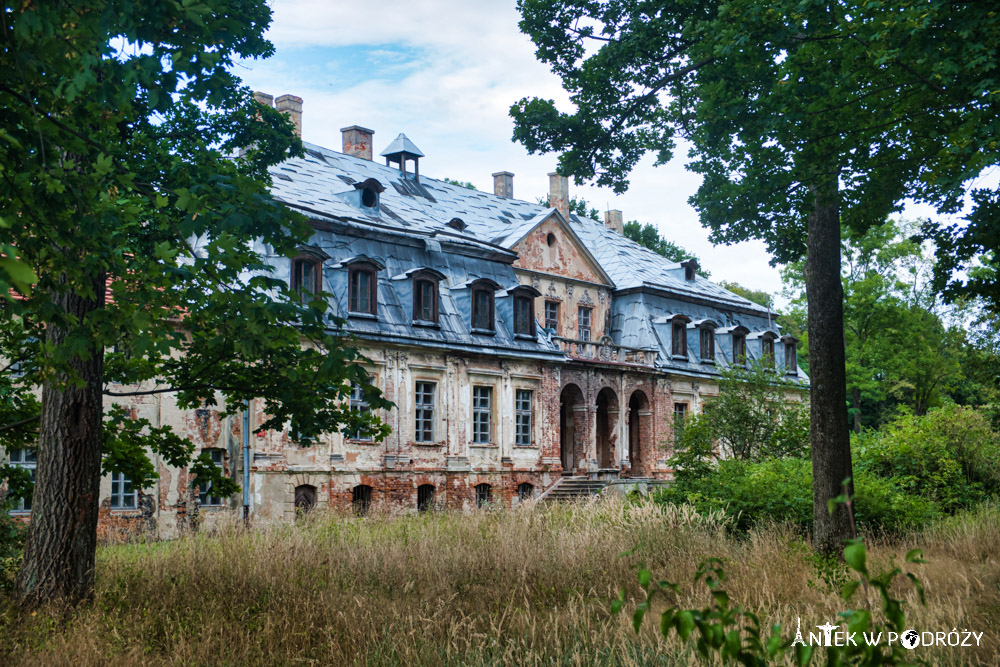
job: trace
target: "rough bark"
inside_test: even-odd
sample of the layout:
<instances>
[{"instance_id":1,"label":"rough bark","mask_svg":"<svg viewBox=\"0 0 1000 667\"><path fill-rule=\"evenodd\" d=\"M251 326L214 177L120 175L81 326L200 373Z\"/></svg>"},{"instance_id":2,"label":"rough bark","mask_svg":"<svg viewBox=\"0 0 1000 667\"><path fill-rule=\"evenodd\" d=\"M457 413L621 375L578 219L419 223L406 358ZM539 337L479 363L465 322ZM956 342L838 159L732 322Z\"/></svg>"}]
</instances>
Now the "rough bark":
<instances>
[{"instance_id":1,"label":"rough bark","mask_svg":"<svg viewBox=\"0 0 1000 667\"><path fill-rule=\"evenodd\" d=\"M845 504L839 504L832 515L828 512L828 500L843 494L843 480L852 477L852 469L846 387L846 362L843 315L843 290L841 279L840 225L836 176L814 189L814 207L810 214L807 241L806 280L811 387L810 394L810 434L813 470L814 523L813 538L815 548L825 553L837 552L854 531L852 519ZM853 495L853 484L847 490Z\"/></svg>"},{"instance_id":2,"label":"rough bark","mask_svg":"<svg viewBox=\"0 0 1000 667\"><path fill-rule=\"evenodd\" d=\"M101 458L103 348L90 345L85 358L74 358L69 364L83 383L67 383L60 377L45 381L42 390L42 409L38 444L37 469L31 518L23 560L17 579L17 594L24 604L31 607L53 602L75 604L89 599L93 593ZM104 280L101 276L93 285L96 298L83 298L69 289L53 295L54 302L67 314L81 319L104 304ZM46 335L48 344L59 345L65 341L72 330L59 322L48 325Z\"/></svg>"}]
</instances>

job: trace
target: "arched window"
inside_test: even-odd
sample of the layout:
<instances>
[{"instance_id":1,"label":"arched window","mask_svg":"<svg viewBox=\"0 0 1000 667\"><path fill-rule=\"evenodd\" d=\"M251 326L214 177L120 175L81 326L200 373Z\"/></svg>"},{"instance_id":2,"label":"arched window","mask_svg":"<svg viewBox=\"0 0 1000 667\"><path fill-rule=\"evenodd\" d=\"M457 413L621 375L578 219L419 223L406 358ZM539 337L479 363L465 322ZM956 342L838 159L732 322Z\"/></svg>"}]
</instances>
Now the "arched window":
<instances>
[{"instance_id":1,"label":"arched window","mask_svg":"<svg viewBox=\"0 0 1000 667\"><path fill-rule=\"evenodd\" d=\"M419 512L425 512L433 509L435 498L435 487L430 484L419 485L417 489L417 507Z\"/></svg>"},{"instance_id":2,"label":"arched window","mask_svg":"<svg viewBox=\"0 0 1000 667\"><path fill-rule=\"evenodd\" d=\"M672 341L671 346L672 352L672 356L682 358L687 358L687 325L691 320L686 316L677 314L670 317L671 325L671 337Z\"/></svg>"},{"instance_id":3,"label":"arched window","mask_svg":"<svg viewBox=\"0 0 1000 667\"><path fill-rule=\"evenodd\" d=\"M366 262L353 264L349 268L349 312L360 314L377 315L377 274L376 267Z\"/></svg>"},{"instance_id":4,"label":"arched window","mask_svg":"<svg viewBox=\"0 0 1000 667\"><path fill-rule=\"evenodd\" d=\"M316 504L316 487L309 485L301 485L295 488L294 501L296 512L303 514L312 510Z\"/></svg>"},{"instance_id":5,"label":"arched window","mask_svg":"<svg viewBox=\"0 0 1000 667\"><path fill-rule=\"evenodd\" d=\"M366 516L370 509L372 501L372 487L367 485L357 485L352 490L352 508L356 516Z\"/></svg>"},{"instance_id":6,"label":"arched window","mask_svg":"<svg viewBox=\"0 0 1000 667\"><path fill-rule=\"evenodd\" d=\"M421 271L413 275L413 320L418 322L437 323L439 316L439 283L440 275L429 271Z\"/></svg>"},{"instance_id":7,"label":"arched window","mask_svg":"<svg viewBox=\"0 0 1000 667\"><path fill-rule=\"evenodd\" d=\"M534 485L525 482L518 485L517 490L517 494L519 501L523 502L534 497Z\"/></svg>"},{"instance_id":8,"label":"arched window","mask_svg":"<svg viewBox=\"0 0 1000 667\"><path fill-rule=\"evenodd\" d=\"M486 483L482 483L475 486L476 500L476 504L478 508L482 508L488 506L491 501L491 485Z\"/></svg>"}]
</instances>

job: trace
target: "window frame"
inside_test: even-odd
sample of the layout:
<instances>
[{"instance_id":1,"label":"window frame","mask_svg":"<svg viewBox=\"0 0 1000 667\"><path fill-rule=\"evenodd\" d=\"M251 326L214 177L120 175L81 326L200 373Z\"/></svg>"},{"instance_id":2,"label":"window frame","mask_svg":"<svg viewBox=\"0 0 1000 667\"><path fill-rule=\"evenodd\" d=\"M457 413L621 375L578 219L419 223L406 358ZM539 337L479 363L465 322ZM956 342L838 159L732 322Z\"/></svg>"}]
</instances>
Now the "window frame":
<instances>
[{"instance_id":1,"label":"window frame","mask_svg":"<svg viewBox=\"0 0 1000 667\"><path fill-rule=\"evenodd\" d=\"M493 425L492 412L494 405L494 385L478 384L472 386L471 421L471 444L478 446L490 446L493 442ZM485 397L485 406L482 404ZM485 434L485 440L481 439Z\"/></svg>"},{"instance_id":2,"label":"window frame","mask_svg":"<svg viewBox=\"0 0 1000 667\"><path fill-rule=\"evenodd\" d=\"M676 444L680 432L684 428L690 408L688 401L674 401L673 404L671 428L672 427L673 439ZM678 426L678 415L680 415L680 423Z\"/></svg>"},{"instance_id":3,"label":"window frame","mask_svg":"<svg viewBox=\"0 0 1000 667\"><path fill-rule=\"evenodd\" d=\"M133 483L124 473L116 472L111 472L111 490L109 508L114 511L133 511L139 509L138 504L138 492ZM131 504L125 504L130 500Z\"/></svg>"},{"instance_id":4,"label":"window frame","mask_svg":"<svg viewBox=\"0 0 1000 667\"><path fill-rule=\"evenodd\" d=\"M560 301L557 301L548 299L544 301L544 312L545 328L553 330L558 336L559 330ZM550 318L549 315L549 310L550 306L554 307L555 312L554 317ZM554 326L549 326L551 322Z\"/></svg>"},{"instance_id":5,"label":"window frame","mask_svg":"<svg viewBox=\"0 0 1000 667\"><path fill-rule=\"evenodd\" d=\"M593 306L578 305L577 334L579 340L589 342L593 340ZM583 314L586 314L586 326L584 326Z\"/></svg>"},{"instance_id":6,"label":"window frame","mask_svg":"<svg viewBox=\"0 0 1000 667\"><path fill-rule=\"evenodd\" d=\"M533 429L534 425L533 409L534 405L534 390L525 388L514 388L514 411L515 415L514 444L519 447L530 447L534 445ZM525 408L522 399L526 393L527 407ZM526 441L521 437L526 435Z\"/></svg>"},{"instance_id":7,"label":"window frame","mask_svg":"<svg viewBox=\"0 0 1000 667\"><path fill-rule=\"evenodd\" d=\"M9 466L20 468L28 471L33 485L36 479L37 463L37 449L25 448L13 448L8 450ZM21 497L17 498L17 502L10 510L10 514L29 514L32 510L33 486L32 491L27 498ZM20 453L20 456L15 459L15 452Z\"/></svg>"},{"instance_id":8,"label":"window frame","mask_svg":"<svg viewBox=\"0 0 1000 667\"><path fill-rule=\"evenodd\" d=\"M671 317L671 357L687 359L688 355L687 334L688 319L680 316Z\"/></svg>"},{"instance_id":9,"label":"window frame","mask_svg":"<svg viewBox=\"0 0 1000 667\"><path fill-rule=\"evenodd\" d=\"M375 317L377 317L378 267L368 262L361 261L348 265L348 314ZM357 294L356 290L360 291L360 281L356 288L355 284L355 277L362 274L368 275L369 287L367 310L359 310L355 309L356 304L359 308L364 304L360 303L361 295Z\"/></svg>"},{"instance_id":10,"label":"window frame","mask_svg":"<svg viewBox=\"0 0 1000 667\"><path fill-rule=\"evenodd\" d=\"M224 507L227 499L221 496L217 496L212 493L211 482L198 483L198 496L199 506L209 508ZM208 453L214 465L222 470L225 475L225 457L226 451L221 448L205 448L200 451Z\"/></svg>"},{"instance_id":11,"label":"window frame","mask_svg":"<svg viewBox=\"0 0 1000 667\"><path fill-rule=\"evenodd\" d=\"M535 495L535 485L529 482L522 482L516 487L516 491L519 502L523 503L523 502L533 499Z\"/></svg>"},{"instance_id":12,"label":"window frame","mask_svg":"<svg viewBox=\"0 0 1000 667\"><path fill-rule=\"evenodd\" d=\"M471 303L471 327L473 332L494 334L496 329L495 300L495 288L485 283L477 283L472 286L470 291ZM486 304L479 304L479 295L485 295ZM482 310L485 305L485 312Z\"/></svg>"},{"instance_id":13,"label":"window frame","mask_svg":"<svg viewBox=\"0 0 1000 667\"><path fill-rule=\"evenodd\" d=\"M702 362L715 363L715 327L710 324L703 324L699 326L699 357ZM706 340L708 344L706 349Z\"/></svg>"},{"instance_id":14,"label":"window frame","mask_svg":"<svg viewBox=\"0 0 1000 667\"><path fill-rule=\"evenodd\" d=\"M747 361L746 344L746 333L733 333L733 364L745 366Z\"/></svg>"},{"instance_id":15,"label":"window frame","mask_svg":"<svg viewBox=\"0 0 1000 667\"><path fill-rule=\"evenodd\" d=\"M420 444L435 444L435 435L436 427L435 423L438 398L438 382L432 380L418 379L414 381L414 442ZM421 390L421 384L429 387L430 402L421 402L421 398L425 396L427 392Z\"/></svg>"},{"instance_id":16,"label":"window frame","mask_svg":"<svg viewBox=\"0 0 1000 667\"><path fill-rule=\"evenodd\" d=\"M427 271L420 271L412 276L413 302L413 311L412 315L414 323L439 324L439 309L440 297L439 286L440 278ZM424 295L421 288L425 284L430 286L431 291L430 318L422 317L427 306L424 302Z\"/></svg>"},{"instance_id":17,"label":"window frame","mask_svg":"<svg viewBox=\"0 0 1000 667\"><path fill-rule=\"evenodd\" d=\"M354 514L359 517L367 516L370 512L373 501L373 487L365 484L356 484L352 489L352 499L351 503Z\"/></svg>"},{"instance_id":18,"label":"window frame","mask_svg":"<svg viewBox=\"0 0 1000 667\"><path fill-rule=\"evenodd\" d=\"M352 381L349 402L349 409L353 412L357 411L361 414L369 413L371 410L370 404L365 400L362 385ZM373 441L373 437L370 433L365 435L360 428L349 434L348 439L352 441L369 443Z\"/></svg>"},{"instance_id":19,"label":"window frame","mask_svg":"<svg viewBox=\"0 0 1000 667\"><path fill-rule=\"evenodd\" d=\"M784 341L784 350L785 358L784 362L786 374L793 375L798 375L797 352L797 340L786 338Z\"/></svg>"},{"instance_id":20,"label":"window frame","mask_svg":"<svg viewBox=\"0 0 1000 667\"><path fill-rule=\"evenodd\" d=\"M513 297L513 307L514 311L513 322L513 331L515 335L535 336L535 325L533 297L530 296L523 292L516 292Z\"/></svg>"},{"instance_id":21,"label":"window frame","mask_svg":"<svg viewBox=\"0 0 1000 667\"><path fill-rule=\"evenodd\" d=\"M300 303L305 303L318 293L322 291L322 262L319 258L308 255L300 255L292 260L291 267L290 286L299 296ZM308 274L300 268L306 265L311 266L312 278L312 289L307 291L303 284L303 277Z\"/></svg>"},{"instance_id":22,"label":"window frame","mask_svg":"<svg viewBox=\"0 0 1000 667\"><path fill-rule=\"evenodd\" d=\"M776 359L775 338L764 334L761 338L761 360L767 368L775 369Z\"/></svg>"},{"instance_id":23,"label":"window frame","mask_svg":"<svg viewBox=\"0 0 1000 667\"><path fill-rule=\"evenodd\" d=\"M475 492L476 504L477 509L488 508L492 501L492 487L489 483L481 482L483 483L476 484L474 488Z\"/></svg>"}]
</instances>

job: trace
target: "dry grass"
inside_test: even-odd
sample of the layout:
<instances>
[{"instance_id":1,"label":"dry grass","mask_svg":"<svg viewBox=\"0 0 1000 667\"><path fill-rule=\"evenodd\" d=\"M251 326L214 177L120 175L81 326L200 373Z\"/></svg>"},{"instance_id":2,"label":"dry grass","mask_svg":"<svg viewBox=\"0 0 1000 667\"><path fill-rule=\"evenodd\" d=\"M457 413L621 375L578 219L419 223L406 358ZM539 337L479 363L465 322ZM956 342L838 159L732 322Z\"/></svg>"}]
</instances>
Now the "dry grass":
<instances>
[{"instance_id":1,"label":"dry grass","mask_svg":"<svg viewBox=\"0 0 1000 667\"><path fill-rule=\"evenodd\" d=\"M763 623L817 625L845 607L822 581L800 537L778 525L739 539L728 535L718 519L701 517L689 510L627 505L610 499L600 503L478 513L366 518L316 517L295 525L242 531L235 524L212 535L196 535L168 543L106 547L99 550L96 604L80 611L26 615L0 608L0 664L54 665L145 664L277 665L292 664L354 665L601 664L683 664L696 662L684 646L658 638L651 622L636 637L626 617L610 617L607 604L623 585L635 594L634 565L645 562L655 575L681 583L681 605L698 608L707 604L706 588L691 581L698 562L711 555L725 559L728 590L736 602L761 613ZM972 629L985 632L982 649L946 649L923 655L934 664L999 664L995 629L1000 621L1000 511L993 506L894 542L876 540L869 550L874 569L900 563L908 548L922 547L930 564L911 567L925 583L928 606L920 608L909 586L899 585L914 628L930 630Z\"/></svg>"}]
</instances>

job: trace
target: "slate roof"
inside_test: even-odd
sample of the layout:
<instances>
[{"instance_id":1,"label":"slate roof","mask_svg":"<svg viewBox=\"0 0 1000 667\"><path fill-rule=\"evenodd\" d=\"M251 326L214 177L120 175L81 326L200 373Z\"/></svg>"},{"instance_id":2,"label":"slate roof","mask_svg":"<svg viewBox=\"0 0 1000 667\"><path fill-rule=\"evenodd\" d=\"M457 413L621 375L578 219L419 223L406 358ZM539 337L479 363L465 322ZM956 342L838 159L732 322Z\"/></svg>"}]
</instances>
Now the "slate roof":
<instances>
[{"instance_id":1,"label":"slate roof","mask_svg":"<svg viewBox=\"0 0 1000 667\"><path fill-rule=\"evenodd\" d=\"M387 266L385 275L392 277L424 265L448 275L447 283L454 288L478 277L487 277L506 287L518 282L509 264L440 251L439 241L514 257L510 250L537 225L557 213L553 208L470 189L423 175L404 174L397 168L305 143L306 154L272 167L272 194L280 201L317 219L349 224L363 234L367 227L426 240L422 252L355 236L318 233L317 244L333 257L346 258L345 252L380 258ZM695 321L709 317L723 328L742 324L752 331L778 330L768 310L701 277L686 281L683 267L607 228L604 223L571 213L567 224L610 279L616 288L611 333L617 344L637 348L659 348L658 366L700 374L714 372L692 356L687 362L670 358L669 325L654 322L664 314L681 311ZM491 342L469 332L467 324L442 291L441 330L414 327L406 306L393 293L379 285L379 321L351 323L360 333L416 339L432 344L481 346L485 343L514 352L551 354L554 347L543 334L534 342L514 339L504 327L498 327L497 337ZM356 186L373 177L384 187L377 209L358 206ZM396 142L413 143L402 134ZM466 227L450 224L457 217ZM340 246L335 254L325 246Z\"/></svg>"}]
</instances>

